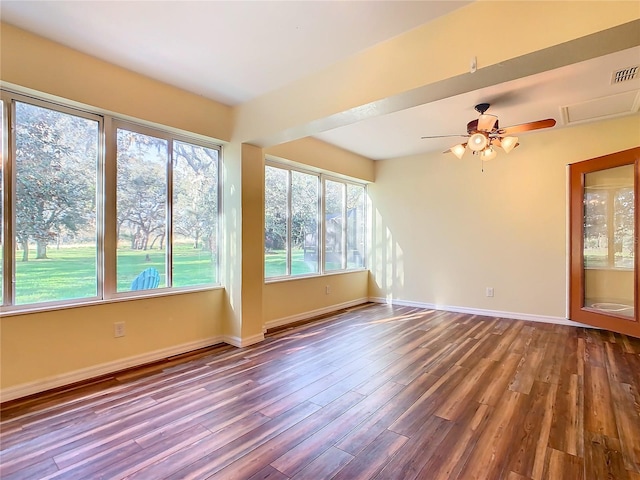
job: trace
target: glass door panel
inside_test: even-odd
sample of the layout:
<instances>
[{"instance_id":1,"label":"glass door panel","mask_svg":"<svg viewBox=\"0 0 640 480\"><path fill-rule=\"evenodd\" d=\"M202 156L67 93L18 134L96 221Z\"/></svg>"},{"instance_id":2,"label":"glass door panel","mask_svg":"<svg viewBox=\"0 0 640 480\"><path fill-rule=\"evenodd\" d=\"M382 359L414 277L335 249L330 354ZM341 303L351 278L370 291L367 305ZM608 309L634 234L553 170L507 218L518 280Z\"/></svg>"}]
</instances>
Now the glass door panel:
<instances>
[{"instance_id":1,"label":"glass door panel","mask_svg":"<svg viewBox=\"0 0 640 480\"><path fill-rule=\"evenodd\" d=\"M634 294L635 264L634 240L635 235L634 194L634 164L585 173L583 250L584 264L584 294L583 305L602 313L634 318L635 302Z\"/></svg>"}]
</instances>

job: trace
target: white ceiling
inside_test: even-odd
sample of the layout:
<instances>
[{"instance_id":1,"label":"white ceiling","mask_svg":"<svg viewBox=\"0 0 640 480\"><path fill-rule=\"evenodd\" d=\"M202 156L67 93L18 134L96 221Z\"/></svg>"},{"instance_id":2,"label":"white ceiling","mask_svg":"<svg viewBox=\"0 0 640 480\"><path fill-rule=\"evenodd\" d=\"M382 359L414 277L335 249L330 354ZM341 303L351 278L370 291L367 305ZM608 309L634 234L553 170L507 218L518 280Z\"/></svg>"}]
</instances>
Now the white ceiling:
<instances>
[{"instance_id":1,"label":"white ceiling","mask_svg":"<svg viewBox=\"0 0 640 480\"><path fill-rule=\"evenodd\" d=\"M469 1L175 1L25 1L1 0L0 11L1 20L115 64L229 105L237 105L321 70L338 61L466 5ZM564 126L560 108L624 92L640 92L640 78L618 85L610 85L613 70L640 64L640 46L595 59L363 121L318 134L317 138L374 159L382 159L444 149L456 143L458 139L421 140L423 135L465 134L466 123L477 116L473 105L483 102L493 103L489 112L498 115L501 127L553 117ZM583 110L591 111L589 103Z\"/></svg>"}]
</instances>

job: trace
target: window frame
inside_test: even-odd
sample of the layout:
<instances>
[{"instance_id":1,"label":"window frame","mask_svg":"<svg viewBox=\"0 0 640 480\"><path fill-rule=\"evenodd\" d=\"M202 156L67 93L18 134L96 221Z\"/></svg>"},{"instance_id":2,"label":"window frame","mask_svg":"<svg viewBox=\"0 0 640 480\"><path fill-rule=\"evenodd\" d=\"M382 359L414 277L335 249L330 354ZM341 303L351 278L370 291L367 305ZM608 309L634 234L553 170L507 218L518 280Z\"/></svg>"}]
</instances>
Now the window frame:
<instances>
[{"instance_id":1,"label":"window frame","mask_svg":"<svg viewBox=\"0 0 640 480\"><path fill-rule=\"evenodd\" d=\"M175 133L171 127L152 125L119 117L90 107L79 106L70 101L47 99L45 95L26 94L2 87L0 94L1 106L3 110L1 130L2 138L2 188L3 215L2 273L1 316L13 315L107 303L143 297L153 297L223 288L221 274L221 250L223 207L223 180L222 176L223 148L221 144L184 133ZM15 270L17 261L15 253L16 205L15 152L15 107L17 101L51 110L97 121L98 125L98 157L96 169L96 253L97 270L96 274L97 290L95 296L80 298L19 304L15 305ZM117 247L116 229L117 165L117 132L120 128L168 140L168 146L166 207L167 211L166 270L167 286L148 290L117 292L117 271L116 267ZM215 234L216 238L214 283L177 287L170 286L173 263L172 239L173 233L173 192L172 188L173 156L173 146L176 141L217 151L217 205Z\"/></svg>"},{"instance_id":2,"label":"window frame","mask_svg":"<svg viewBox=\"0 0 640 480\"><path fill-rule=\"evenodd\" d=\"M367 182L361 182L342 177L336 174L314 169L309 169L296 165L275 160L267 157L264 163L265 172L267 167L277 168L287 171L288 178L287 193L287 237L286 274L267 277L265 272L264 279L265 283L324 276L367 270L366 256L368 247L367 236L367 228L365 223L363 239L363 265L358 267L349 267L347 246L348 242L348 223L346 219L348 186L352 185L363 188L363 214L366 223L367 213L367 204L366 200L367 190ZM318 233L317 272L301 274L291 274L291 184L293 171L318 177L318 215L317 219ZM341 268L328 270L325 265L326 251L326 181L339 183L344 185L342 213L344 220L344 233L341 240L342 249ZM266 208L266 183L265 185L265 210ZM263 264L266 258L266 250L263 256Z\"/></svg>"}]
</instances>

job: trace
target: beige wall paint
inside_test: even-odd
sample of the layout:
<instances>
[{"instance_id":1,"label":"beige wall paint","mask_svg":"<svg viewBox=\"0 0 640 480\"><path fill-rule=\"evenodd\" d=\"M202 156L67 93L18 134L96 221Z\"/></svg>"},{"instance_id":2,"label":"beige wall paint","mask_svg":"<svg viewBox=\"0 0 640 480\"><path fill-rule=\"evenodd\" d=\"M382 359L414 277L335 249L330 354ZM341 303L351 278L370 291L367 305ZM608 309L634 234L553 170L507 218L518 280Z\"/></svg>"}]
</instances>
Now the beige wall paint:
<instances>
[{"instance_id":1,"label":"beige wall paint","mask_svg":"<svg viewBox=\"0 0 640 480\"><path fill-rule=\"evenodd\" d=\"M243 307L242 326L242 338L261 340L262 336L264 323L263 312L264 253L264 156L261 148L250 145L242 145L242 252L243 257L242 268L242 303Z\"/></svg>"},{"instance_id":2,"label":"beige wall paint","mask_svg":"<svg viewBox=\"0 0 640 480\"><path fill-rule=\"evenodd\" d=\"M585 272L585 297L592 299L599 299L600 301L619 302L627 304L633 304L634 300L634 272L629 270L624 271L620 270L606 269L587 269Z\"/></svg>"},{"instance_id":3,"label":"beige wall paint","mask_svg":"<svg viewBox=\"0 0 640 480\"><path fill-rule=\"evenodd\" d=\"M263 153L276 160L290 160L295 159L296 163L301 163L308 167L320 169L324 171L328 171L363 181L370 182L374 180L374 161L370 159L339 148L317 139L310 137L266 148Z\"/></svg>"},{"instance_id":4,"label":"beige wall paint","mask_svg":"<svg viewBox=\"0 0 640 480\"><path fill-rule=\"evenodd\" d=\"M221 308L224 298L224 289L128 301L5 317L1 318L1 339L0 358L2 366L1 389L46 380L78 371L185 344L193 344L222 335ZM126 336L114 338L114 322L125 322Z\"/></svg>"},{"instance_id":5,"label":"beige wall paint","mask_svg":"<svg viewBox=\"0 0 640 480\"><path fill-rule=\"evenodd\" d=\"M368 187L373 209L373 250L371 256L372 276L369 293L374 297L450 306L565 318L567 282L567 164L634 147L640 145L640 116L635 115L586 125L530 133L521 137L521 146L507 155L503 153L487 164L482 173L480 162L468 154L461 160L440 153L376 162L376 182ZM485 287L494 287L495 297L485 297Z\"/></svg>"},{"instance_id":6,"label":"beige wall paint","mask_svg":"<svg viewBox=\"0 0 640 480\"><path fill-rule=\"evenodd\" d=\"M299 319L308 312L323 312L334 307L360 300L365 301L368 296L368 288L367 283L368 271L359 271L344 274L332 275L267 283L264 288L264 316L266 325L289 318ZM326 286L330 286L330 293L326 295Z\"/></svg>"}]
</instances>

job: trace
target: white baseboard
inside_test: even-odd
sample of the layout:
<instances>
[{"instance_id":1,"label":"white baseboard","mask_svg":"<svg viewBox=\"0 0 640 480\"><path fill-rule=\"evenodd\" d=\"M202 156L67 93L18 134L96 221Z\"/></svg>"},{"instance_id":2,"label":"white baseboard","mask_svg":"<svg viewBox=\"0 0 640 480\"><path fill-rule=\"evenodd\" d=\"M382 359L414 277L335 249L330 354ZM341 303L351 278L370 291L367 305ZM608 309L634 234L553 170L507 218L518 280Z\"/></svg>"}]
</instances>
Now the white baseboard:
<instances>
[{"instance_id":1,"label":"white baseboard","mask_svg":"<svg viewBox=\"0 0 640 480\"><path fill-rule=\"evenodd\" d=\"M6 388L0 391L0 402L4 402L52 389L68 385L124 370L133 367L142 365L199 349L222 343L226 340L221 336L217 336L173 346L121 359L42 379Z\"/></svg>"},{"instance_id":2,"label":"white baseboard","mask_svg":"<svg viewBox=\"0 0 640 480\"><path fill-rule=\"evenodd\" d=\"M431 309L475 315L487 316L503 318L547 323L588 328L598 328L591 326L575 322L563 317L548 316L522 313L481 309L444 305L440 305L396 299L389 299L382 297L369 297L370 302Z\"/></svg>"},{"instance_id":3,"label":"white baseboard","mask_svg":"<svg viewBox=\"0 0 640 480\"><path fill-rule=\"evenodd\" d=\"M244 338L233 336L225 335L222 340L226 343L239 348L246 347L260 342L264 340L264 333L260 333L250 337Z\"/></svg>"},{"instance_id":4,"label":"white baseboard","mask_svg":"<svg viewBox=\"0 0 640 480\"><path fill-rule=\"evenodd\" d=\"M266 330L305 320L347 308L363 304L368 302L369 298L362 298L353 300L317 309L286 317L284 317L266 322Z\"/></svg>"}]
</instances>

